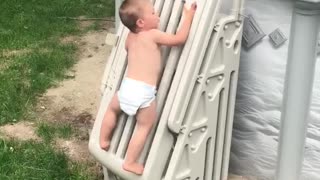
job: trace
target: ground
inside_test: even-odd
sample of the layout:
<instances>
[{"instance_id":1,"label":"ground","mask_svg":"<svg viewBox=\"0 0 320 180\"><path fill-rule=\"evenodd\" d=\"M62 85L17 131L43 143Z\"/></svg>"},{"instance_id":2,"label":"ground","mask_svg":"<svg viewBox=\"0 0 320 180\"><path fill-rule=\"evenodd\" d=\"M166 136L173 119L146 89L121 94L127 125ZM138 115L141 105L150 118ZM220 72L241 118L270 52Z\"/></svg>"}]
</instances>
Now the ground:
<instances>
[{"instance_id":1,"label":"ground","mask_svg":"<svg viewBox=\"0 0 320 180\"><path fill-rule=\"evenodd\" d=\"M58 87L49 89L45 95L39 99L38 108L40 115L44 117L43 119L47 119L53 121L60 121L70 123L77 127L80 132L78 140L80 142L70 142L60 143L67 147L69 152L74 158L78 157L82 158L89 157L87 143L82 143L88 141L88 132L91 128L95 118L99 105L101 93L100 90L101 79L104 71L106 61L111 50L110 46L105 45L104 41L107 33L107 31L100 31L98 32L92 32L87 34L79 39L80 48L79 61L70 72L71 79L66 80L61 82ZM81 155L76 154L81 152Z\"/></svg>"},{"instance_id":2,"label":"ground","mask_svg":"<svg viewBox=\"0 0 320 180\"><path fill-rule=\"evenodd\" d=\"M88 152L88 143L89 131L92 126L99 106L101 94L100 88L102 76L105 68L106 62L113 47L105 44L105 40L107 33L114 32L113 22L104 22L101 30L87 33L81 37L72 36L62 39L62 42L68 42L72 41L79 46L79 50L77 55L79 60L71 70L67 74L67 79L58 83L58 85L50 89L38 99L38 103L33 115L38 120L25 121L0 127L0 136L15 138L21 140L28 140L30 139L41 140L36 134L36 124L40 121L48 121L53 123L70 124L76 131L76 136L68 140L64 139L55 139L56 147L65 151L72 160L77 161L90 161L95 162ZM83 27L89 26L91 22L83 21L81 25Z\"/></svg>"},{"instance_id":3,"label":"ground","mask_svg":"<svg viewBox=\"0 0 320 180\"><path fill-rule=\"evenodd\" d=\"M62 39L63 43L73 42L78 45L79 49L78 54L78 62L67 74L67 79L58 83L58 85L50 89L38 99L37 105L33 116L38 120L24 121L14 124L5 125L0 127L0 137L15 138L22 140L26 140L33 139L39 141L43 140L36 134L36 123L43 121L64 124L69 124L76 129L76 135L70 139L57 138L54 142L56 148L61 149L74 161L82 162L85 161L92 165L91 169L97 173L101 173L101 167L90 155L88 151L88 144L89 132L92 126L98 109L101 96L100 86L107 59L113 47L105 44L105 40L107 33L114 32L113 22L104 22L102 30L87 32L84 36L80 37L73 36ZM228 178L231 180L254 180L255 178L232 175ZM84 28L90 25L91 21L83 21L81 25ZM22 52L10 52L13 53L24 53Z\"/></svg>"}]
</instances>

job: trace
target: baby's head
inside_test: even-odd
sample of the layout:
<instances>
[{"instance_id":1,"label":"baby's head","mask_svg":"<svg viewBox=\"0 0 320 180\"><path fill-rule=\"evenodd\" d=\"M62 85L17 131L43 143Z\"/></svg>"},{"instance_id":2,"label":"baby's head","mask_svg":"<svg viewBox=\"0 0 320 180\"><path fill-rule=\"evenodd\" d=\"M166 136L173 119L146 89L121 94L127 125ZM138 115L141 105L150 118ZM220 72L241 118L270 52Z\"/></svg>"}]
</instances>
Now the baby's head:
<instances>
[{"instance_id":1,"label":"baby's head","mask_svg":"<svg viewBox=\"0 0 320 180\"><path fill-rule=\"evenodd\" d=\"M146 30L154 29L158 28L159 21L160 21L159 17L155 12L152 3L148 0L124 0L120 7L119 14L122 22L131 32L136 33Z\"/></svg>"}]
</instances>

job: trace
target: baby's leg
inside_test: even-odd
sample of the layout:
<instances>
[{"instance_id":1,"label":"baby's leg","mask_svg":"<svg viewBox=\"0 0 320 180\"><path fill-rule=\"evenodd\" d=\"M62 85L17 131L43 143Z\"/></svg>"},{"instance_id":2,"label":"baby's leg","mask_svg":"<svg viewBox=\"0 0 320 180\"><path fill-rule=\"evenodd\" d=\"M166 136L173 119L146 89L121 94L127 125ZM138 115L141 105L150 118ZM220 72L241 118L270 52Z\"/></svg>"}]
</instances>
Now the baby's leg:
<instances>
[{"instance_id":1,"label":"baby's leg","mask_svg":"<svg viewBox=\"0 0 320 180\"><path fill-rule=\"evenodd\" d=\"M113 130L116 124L117 118L117 116L120 112L120 107L117 94L115 94L112 99L111 102L108 107L103 120L102 123L100 131L100 147L103 149L108 150L110 145L110 137Z\"/></svg>"},{"instance_id":2,"label":"baby's leg","mask_svg":"<svg viewBox=\"0 0 320 180\"><path fill-rule=\"evenodd\" d=\"M136 118L137 118L137 128L133 136L130 141L127 152L123 167L126 170L134 173L139 175L143 173L144 168L142 164L139 164L136 162L143 148L149 133L152 128L154 122L156 118L156 103L157 102L153 101L150 106L139 110L139 111Z\"/></svg>"}]
</instances>

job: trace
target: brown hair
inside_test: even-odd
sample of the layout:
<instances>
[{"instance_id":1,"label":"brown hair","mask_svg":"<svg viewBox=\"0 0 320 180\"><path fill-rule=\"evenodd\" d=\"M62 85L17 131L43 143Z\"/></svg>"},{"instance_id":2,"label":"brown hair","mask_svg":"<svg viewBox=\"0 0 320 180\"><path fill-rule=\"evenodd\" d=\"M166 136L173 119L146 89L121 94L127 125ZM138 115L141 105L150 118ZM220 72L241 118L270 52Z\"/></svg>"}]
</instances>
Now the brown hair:
<instances>
[{"instance_id":1,"label":"brown hair","mask_svg":"<svg viewBox=\"0 0 320 180\"><path fill-rule=\"evenodd\" d=\"M137 26L136 28L136 23L139 18L140 18L142 11L140 4L141 3L137 2L142 0L124 0L120 7L119 11L119 15L122 23L132 32L136 32Z\"/></svg>"}]
</instances>

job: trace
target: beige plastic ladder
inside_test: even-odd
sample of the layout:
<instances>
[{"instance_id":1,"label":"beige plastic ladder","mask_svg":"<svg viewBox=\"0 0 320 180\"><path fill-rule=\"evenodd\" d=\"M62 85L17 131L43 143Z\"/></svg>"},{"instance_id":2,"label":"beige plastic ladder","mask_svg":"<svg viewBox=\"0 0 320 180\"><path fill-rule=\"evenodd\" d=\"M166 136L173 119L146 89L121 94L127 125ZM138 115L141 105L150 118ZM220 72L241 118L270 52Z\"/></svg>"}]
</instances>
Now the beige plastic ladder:
<instances>
[{"instance_id":1,"label":"beige plastic ladder","mask_svg":"<svg viewBox=\"0 0 320 180\"><path fill-rule=\"evenodd\" d=\"M89 149L91 153L104 167L105 179L148 180L215 180L226 179L228 174L229 156L231 140L234 106L238 73L242 32L242 21L239 15L242 5L242 0L234 0L231 14L220 13L222 0L202 0L197 2L198 6L187 43L182 47L169 48L165 46L162 50L163 60L166 64L158 90L157 103L158 120L148 139L139 161L145 164L145 169L143 175L139 176L123 170L122 165L130 138L135 129L135 119L124 114L119 117L118 124L113 134L110 149L107 153L99 147L100 126L107 107L113 95L117 91L126 72L126 53L124 45L128 30L121 25L119 29L119 39L109 58L106 68L102 88L103 96L90 138ZM156 10L161 13L160 28L167 32L174 33L179 25L183 4L180 0L155 0L154 5Z\"/></svg>"}]
</instances>

